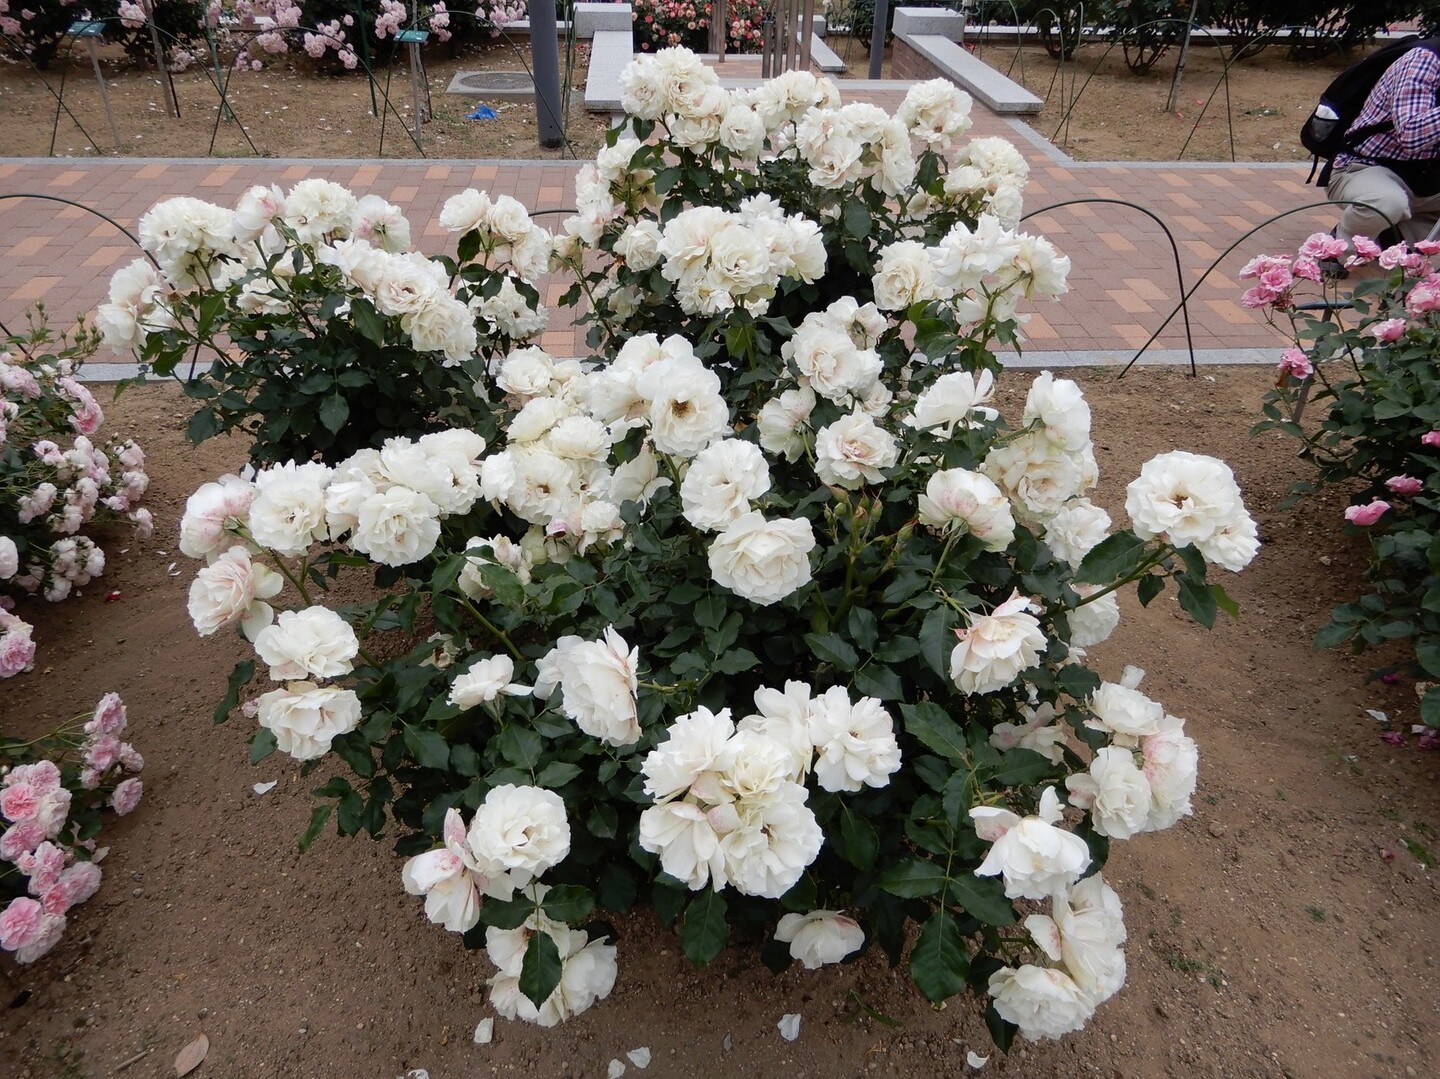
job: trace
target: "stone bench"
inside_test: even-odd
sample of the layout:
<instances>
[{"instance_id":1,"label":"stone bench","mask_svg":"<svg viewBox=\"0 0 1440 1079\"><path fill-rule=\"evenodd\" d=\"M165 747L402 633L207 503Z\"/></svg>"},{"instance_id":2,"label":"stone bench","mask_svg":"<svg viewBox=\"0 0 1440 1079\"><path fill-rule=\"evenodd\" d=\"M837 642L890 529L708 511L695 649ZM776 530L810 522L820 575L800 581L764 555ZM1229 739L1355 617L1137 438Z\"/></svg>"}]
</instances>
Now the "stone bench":
<instances>
[{"instance_id":1,"label":"stone bench","mask_svg":"<svg viewBox=\"0 0 1440 1079\"><path fill-rule=\"evenodd\" d=\"M628 28L622 31L598 29L594 31L585 88L585 107L588 111L617 113L621 111L620 75L633 58L632 31Z\"/></svg>"},{"instance_id":2,"label":"stone bench","mask_svg":"<svg viewBox=\"0 0 1440 1079\"><path fill-rule=\"evenodd\" d=\"M943 75L967 91L976 99L1000 114L1026 114L1041 112L1044 102L1024 87L1010 79L967 52L964 47L945 37L931 34L905 35L902 40Z\"/></svg>"},{"instance_id":3,"label":"stone bench","mask_svg":"<svg viewBox=\"0 0 1440 1079\"><path fill-rule=\"evenodd\" d=\"M816 33L811 36L811 56L813 64L821 71L827 73L843 73L846 69L845 62L825 43L820 34Z\"/></svg>"}]
</instances>

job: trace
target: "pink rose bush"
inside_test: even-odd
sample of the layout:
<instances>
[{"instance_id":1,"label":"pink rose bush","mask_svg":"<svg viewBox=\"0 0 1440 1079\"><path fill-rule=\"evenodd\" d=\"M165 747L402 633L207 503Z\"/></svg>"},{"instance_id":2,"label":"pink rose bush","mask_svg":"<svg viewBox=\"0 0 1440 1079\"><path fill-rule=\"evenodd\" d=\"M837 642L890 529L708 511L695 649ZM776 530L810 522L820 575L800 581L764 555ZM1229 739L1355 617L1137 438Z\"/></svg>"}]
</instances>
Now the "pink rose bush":
<instances>
[{"instance_id":1,"label":"pink rose bush","mask_svg":"<svg viewBox=\"0 0 1440 1079\"><path fill-rule=\"evenodd\" d=\"M550 249L586 310L594 352L581 361L510 341L470 367L477 391L435 431L367 433L344 452L285 453L262 429L256 467L199 486L180 521L180 548L198 563L187 606L200 635L238 634L249 643L217 712L250 720L252 760L277 751L328 770L304 845L332 820L341 834L399 830L397 880L414 912L490 956L489 1003L501 1016L551 1027L606 998L625 954L590 915L650 903L697 966L716 957L736 927L767 938L766 962L817 969L877 945L898 961L910 942L915 985L937 1003L971 986L985 997L997 1039L1056 1037L1083 1024L1124 982L1121 901L1096 874L1111 843L1169 827L1191 812L1200 756L1181 719L1138 689L1139 671L1112 685L1084 666L1084 653L1119 632L1119 590L1135 585L1146 602L1175 583L1181 607L1206 626L1233 603L1209 575L1243 570L1260 544L1235 476L1223 462L1181 449L1155 458L1126 487L1122 525L1091 499L1101 481L1090 407L1076 382L1042 372L1000 409L994 343L1013 340L1026 306L1063 293L1070 262L1044 238L1020 230L1026 162L1001 138L965 139L969 97L942 80L916 85L896 112L840 103L836 85L802 71L734 92L688 51L662 48L621 75L628 120L577 176L577 208ZM144 226L174 283L241 217L284 266L319 242L338 267L328 333L399 311L386 333L389 362L405 367L425 351L403 319L454 294L414 255L399 265L345 230L356 217L337 192L292 221L289 196L262 191L229 218L191 207L193 226ZM518 264L533 233L519 204L466 190L443 203L438 222L456 236L457 266ZM358 570L381 586L370 602L340 603L330 583ZM267 337L291 317L256 294L248 333ZM501 336L472 325L471 352Z\"/></svg>"},{"instance_id":2,"label":"pink rose bush","mask_svg":"<svg viewBox=\"0 0 1440 1079\"><path fill-rule=\"evenodd\" d=\"M119 737L127 728L126 706L116 693L103 696L90 716L81 717L42 738L26 741L0 736L0 864L0 890L0 901L9 900L0 915L0 949L11 952L19 963L31 963L51 950L63 935L68 911L92 897L101 885L101 862L107 850L96 845L105 807L123 815L134 810L144 790L137 773L144 767L142 755Z\"/></svg>"},{"instance_id":3,"label":"pink rose bush","mask_svg":"<svg viewBox=\"0 0 1440 1079\"><path fill-rule=\"evenodd\" d=\"M9 611L17 599L37 594L54 603L89 584L105 570L106 553L87 532L124 522L141 538L149 536L153 526L150 511L141 504L148 485L144 452L134 440L107 441L101 437L104 410L81 377L83 363L99 343L94 333L82 328L71 342L51 337L41 320L29 334L9 339L0 350L0 529L0 679L28 669L35 655L28 624Z\"/></svg>"},{"instance_id":4,"label":"pink rose bush","mask_svg":"<svg viewBox=\"0 0 1440 1079\"><path fill-rule=\"evenodd\" d=\"M1318 645L1376 646L1398 638L1414 638L1414 658L1377 672L1390 678L1408 675L1428 684L1440 677L1440 598L1427 550L1440 529L1440 507L1428 494L1440 465L1440 380L1434 359L1440 347L1440 275L1433 262L1440 245L1430 242L1381 248L1367 238L1357 237L1348 256L1333 237L1319 233L1304 242L1294 264L1305 258L1342 259L1354 270L1352 292L1345 296L1336 282L1283 284L1272 272L1286 257L1262 256L1249 262L1240 276L1257 281L1245 292L1277 327L1283 327L1294 343L1281 354L1276 388L1265 396L1257 431L1280 430L1303 441L1302 456L1316 467L1316 478L1296 485L1297 494L1331 483L1342 484L1352 504L1342 512L1347 529L1369 542L1371 594L1335 608L1316 638ZM1440 689L1428 688L1420 701L1420 720L1429 729L1440 727ZM1301 310L1308 301L1328 305L1323 319L1317 309ZM1273 287L1262 284L1270 273Z\"/></svg>"}]
</instances>

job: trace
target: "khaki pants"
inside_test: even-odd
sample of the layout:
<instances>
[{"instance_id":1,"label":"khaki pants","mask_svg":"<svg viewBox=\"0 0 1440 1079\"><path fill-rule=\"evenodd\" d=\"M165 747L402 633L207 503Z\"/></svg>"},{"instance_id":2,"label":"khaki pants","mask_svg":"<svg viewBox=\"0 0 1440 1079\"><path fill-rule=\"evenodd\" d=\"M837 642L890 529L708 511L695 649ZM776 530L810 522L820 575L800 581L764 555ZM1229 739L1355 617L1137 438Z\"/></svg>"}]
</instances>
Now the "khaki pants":
<instances>
[{"instance_id":1,"label":"khaki pants","mask_svg":"<svg viewBox=\"0 0 1440 1079\"><path fill-rule=\"evenodd\" d=\"M1393 224L1407 244L1426 239L1440 217L1440 194L1424 197L1416 196L1396 174L1386 167L1352 162L1333 174L1326 193L1333 200L1353 203L1343 211L1335 236L1348 240L1357 235L1374 238Z\"/></svg>"}]
</instances>

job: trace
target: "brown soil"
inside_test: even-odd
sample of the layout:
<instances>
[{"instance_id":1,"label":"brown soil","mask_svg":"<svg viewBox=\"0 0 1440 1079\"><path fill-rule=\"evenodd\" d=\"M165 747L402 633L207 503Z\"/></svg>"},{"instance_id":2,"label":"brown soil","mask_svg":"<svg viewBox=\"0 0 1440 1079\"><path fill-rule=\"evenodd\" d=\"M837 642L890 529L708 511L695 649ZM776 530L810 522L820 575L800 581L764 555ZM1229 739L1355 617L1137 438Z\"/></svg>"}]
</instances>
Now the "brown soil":
<instances>
[{"instance_id":1,"label":"brown soil","mask_svg":"<svg viewBox=\"0 0 1440 1079\"><path fill-rule=\"evenodd\" d=\"M223 85L236 119L215 124L221 101L213 73L200 66L173 76L181 117L167 116L163 86L152 68L137 69L114 47L102 51L102 65L123 154L148 157L396 158L422 156L409 133L414 109L408 62L377 70L375 96L380 117L371 114L371 88L363 73L321 74L302 52L273 58L262 71L234 71ZM464 45L452 59L447 46L427 51L424 60L432 117L421 129L423 156L455 159L592 157L603 139L606 117L586 112L582 103L589 44L578 45L567 131L572 148L550 151L539 148L534 101L492 100L487 102L500 116L495 120L465 119L483 99L445 93L456 71L525 71L530 61L528 39ZM75 48L67 71L61 56L50 71L39 73L31 65L0 58L0 111L6 118L0 133L0 156L48 156L53 128L55 156L84 156L99 153L112 156L118 151L84 47ZM57 113L57 96L63 96L64 108Z\"/></svg>"},{"instance_id":2,"label":"brown soil","mask_svg":"<svg viewBox=\"0 0 1440 1079\"><path fill-rule=\"evenodd\" d=\"M189 410L171 387L134 390L110 406L112 432L142 438L152 463L156 539L115 554L101 585L57 607L30 604L43 669L0 685L6 730L34 735L117 689L129 703L134 741L146 757L146 797L136 813L107 827L106 882L50 956L29 968L0 960L0 1074L19 1077L108 1077L131 1058L123 1079L171 1076L174 1055L200 1031L210 1039L200 1079L251 1079L262 1076L391 1079L414 1067L437 1079L477 1075L604 1076L608 1061L643 1045L655 1053L648 1076L808 1077L966 1075L965 1050L990 1051L975 1001L959 998L937 1011L874 955L841 968L771 977L752 952L731 948L705 971L689 970L672 936L641 916L620 921L620 979L611 998L553 1032L499 1021L494 1045L473 1045L489 962L425 919L418 902L401 891L399 861L386 844L326 835L304 856L296 851L317 783L277 756L252 769L246 762L244 719L214 728L208 718L242 642L197 639L182 610L193 567L171 547L178 516L194 486L240 463L241 445L214 441L192 451L178 435ZM1385 709L1404 731L1417 715L1411 687L1366 684L1367 660L1309 646L1330 605L1356 593L1364 551L1341 533L1339 491L1281 513L1275 503L1307 469L1284 438L1246 436L1270 374L1254 369L1216 369L1195 380L1174 369L1078 373L1093 406L1104 503L1119 516L1124 485L1151 454L1177 447L1219 455L1233 464L1266 543L1252 568L1224 582L1243 610L1208 634L1186 621L1168 595L1144 611L1130 603L1117 637L1095 659L1110 678L1128 661L1148 669L1145 688L1187 720L1204 756L1194 816L1168 832L1118 844L1108 872L1127 904L1129 984L1080 1035L994 1057L984 1073L1005 1076L1410 1076L1430 1074L1440 1051L1433 858L1440 821L1440 756L1384 743L1364 707ZM804 1015L798 1041L780 1041L775 1024L788 1011ZM1012 410L1029 379L1015 373L1004 379ZM273 778L280 786L258 798L250 785Z\"/></svg>"}]
</instances>

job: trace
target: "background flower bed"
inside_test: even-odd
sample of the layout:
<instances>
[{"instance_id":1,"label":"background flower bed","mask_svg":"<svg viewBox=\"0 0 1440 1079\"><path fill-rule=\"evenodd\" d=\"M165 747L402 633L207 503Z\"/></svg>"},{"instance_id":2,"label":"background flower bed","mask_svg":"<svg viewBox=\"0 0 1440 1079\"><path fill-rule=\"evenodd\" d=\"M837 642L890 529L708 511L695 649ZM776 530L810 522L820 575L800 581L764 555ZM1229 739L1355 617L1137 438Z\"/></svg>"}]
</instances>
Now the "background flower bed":
<instances>
[{"instance_id":1,"label":"background flower bed","mask_svg":"<svg viewBox=\"0 0 1440 1079\"><path fill-rule=\"evenodd\" d=\"M100 1075L147 1046L156 1051L132 1072L159 1075L198 1029L209 1034L214 1074L394 1074L424 1066L433 1074L602 1075L607 1061L643 1043L656 1053L650 1075L963 1075L965 1048L988 1043L977 1009L934 1012L883 961L773 978L733 952L695 973L667 933L641 918L619 924L629 960L609 1001L555 1033L504 1025L490 1048L470 1044L472 1024L488 1012L480 983L490 967L425 921L417 903L397 910L396 859L387 844L322 837L304 857L294 850L318 783L276 757L257 770L244 765L246 726L209 727L214 688L242 653L240 642L202 642L175 615L190 578L168 576L170 533L196 476L226 470L244 457L239 440L181 449L188 401L160 388L132 391L108 409L116 436L145 432L154 482L147 499L162 524L157 538L116 560L106 580L123 598L107 605L98 592L67 604L35 627L44 657L86 672L74 681L25 675L36 702L17 723L36 732L90 705L104 687L153 704L133 736L147 758L145 813L107 828L114 850L106 884L53 955L2 984L5 1004L32 993L22 1006L0 1012L0 1031L33 1077L63 1074L67 1054L79 1053L77 1073ZM1104 503L1117 514L1124 478L1154 453L1178 445L1232 461L1268 546L1233 586L1243 617L1203 635L1169 603L1127 608L1117 648L1096 651L1108 676L1123 655L1149 668L1146 685L1156 697L1183 701L1205 756L1194 819L1117 852L1107 873L1130 902L1130 984L1085 1031L1058 1045L1025 1046L985 1075L1130 1074L1145 1067L1186 1075L1332 1075L1337 1061L1364 1075L1423 1074L1440 1047L1429 1012L1440 986L1427 929L1437 890L1415 855L1437 850L1439 757L1389 747L1364 726L1363 706L1414 718L1408 689L1364 686L1370 658L1311 652L1309 639L1331 604L1355 592L1362 549L1333 527L1345 498L1332 492L1283 514L1273 510L1298 469L1289 439L1248 440L1244 432L1273 371L1209 371L1193 382L1178 371L1136 371L1118 384L1102 373L1078 374L1095 411ZM798 1042L781 1042L774 1024L792 1010L804 1015ZM1029 379L1014 374L1000 381L1014 410ZM663 978L674 1005L658 1016L651 1004ZM866 1017L860 1002L903 1024L895 1028ZM274 778L280 786L258 799L249 786ZM378 1004L369 985L383 974L388 1000Z\"/></svg>"}]
</instances>

